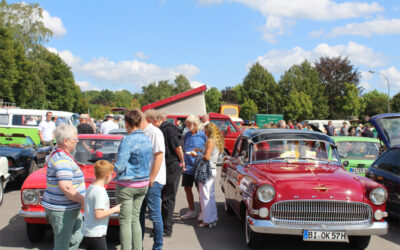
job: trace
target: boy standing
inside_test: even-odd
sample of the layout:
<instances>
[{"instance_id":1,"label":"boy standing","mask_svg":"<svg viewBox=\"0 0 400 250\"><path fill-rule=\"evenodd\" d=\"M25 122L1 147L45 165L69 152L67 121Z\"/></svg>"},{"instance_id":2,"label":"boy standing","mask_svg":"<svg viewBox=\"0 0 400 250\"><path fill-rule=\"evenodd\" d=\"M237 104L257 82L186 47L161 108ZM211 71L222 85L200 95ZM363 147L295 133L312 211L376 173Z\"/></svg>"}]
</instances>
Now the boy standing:
<instances>
[{"instance_id":1,"label":"boy standing","mask_svg":"<svg viewBox=\"0 0 400 250\"><path fill-rule=\"evenodd\" d=\"M110 209L109 198L104 186L110 182L112 178L114 166L109 162L105 160L100 160L95 163L94 169L96 180L88 187L85 198L84 217L84 221L82 231L87 243L87 249L106 250L107 246L105 237L106 235L109 217L112 213L119 213L121 204L119 204Z\"/></svg>"}]
</instances>

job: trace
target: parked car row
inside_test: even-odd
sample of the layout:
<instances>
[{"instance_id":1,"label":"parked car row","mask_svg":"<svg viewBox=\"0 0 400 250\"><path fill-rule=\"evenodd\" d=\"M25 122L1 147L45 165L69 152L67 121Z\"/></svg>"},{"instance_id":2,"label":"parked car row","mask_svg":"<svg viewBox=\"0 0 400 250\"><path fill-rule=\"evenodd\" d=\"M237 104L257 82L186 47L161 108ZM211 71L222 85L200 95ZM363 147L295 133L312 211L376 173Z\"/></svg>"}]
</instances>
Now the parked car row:
<instances>
[{"instance_id":1,"label":"parked car row","mask_svg":"<svg viewBox=\"0 0 400 250\"><path fill-rule=\"evenodd\" d=\"M381 235L388 232L388 224L383 219L388 216L386 209L386 200L388 211L395 214L399 207L399 162L400 138L396 128L400 123L400 113L395 116L374 117L371 121L381 134L392 135L388 139L381 137L388 150L380 156L372 163L374 157L378 156L380 146L378 140L344 141L339 138L332 138L321 133L301 130L253 129L242 132L233 143L230 154L226 156L221 171L221 187L225 197L225 210L244 219L245 240L249 247L257 246L261 237L270 234L280 234L297 235L306 241L321 241L348 242L357 249L364 249L368 246L371 235ZM46 167L32 173L23 184L21 191L22 208L19 213L25 219L28 238L33 242L42 241L45 235L47 223L44 210L39 202L46 186ZM87 187L94 181L93 163L99 159L116 160L118 147L123 135L78 135L79 141L73 155L83 171ZM106 188L110 199L110 206L115 205L115 183L111 182ZM118 217L115 213L110 219L110 225L118 225ZM364 154L359 155L352 151L355 147ZM389 127L378 130L378 124ZM347 161L348 172L342 165ZM351 144L341 148L342 142ZM368 171L363 170L372 164ZM394 178L386 176L391 173Z\"/></svg>"}]
</instances>

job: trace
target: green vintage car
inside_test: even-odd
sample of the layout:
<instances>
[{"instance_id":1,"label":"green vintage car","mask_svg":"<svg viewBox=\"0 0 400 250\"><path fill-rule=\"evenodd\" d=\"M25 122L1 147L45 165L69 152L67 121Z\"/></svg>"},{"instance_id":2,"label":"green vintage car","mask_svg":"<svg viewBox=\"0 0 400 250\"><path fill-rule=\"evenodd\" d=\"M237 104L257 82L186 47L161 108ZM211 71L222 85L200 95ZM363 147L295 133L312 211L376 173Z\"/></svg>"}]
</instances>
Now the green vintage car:
<instances>
[{"instance_id":1,"label":"green vintage car","mask_svg":"<svg viewBox=\"0 0 400 250\"><path fill-rule=\"evenodd\" d=\"M379 154L379 149L381 145L379 140L375 138L360 137L350 136L334 136L330 137L335 141L340 156L343 164L347 171L355 173L364 176L368 168L375 159Z\"/></svg>"}]
</instances>

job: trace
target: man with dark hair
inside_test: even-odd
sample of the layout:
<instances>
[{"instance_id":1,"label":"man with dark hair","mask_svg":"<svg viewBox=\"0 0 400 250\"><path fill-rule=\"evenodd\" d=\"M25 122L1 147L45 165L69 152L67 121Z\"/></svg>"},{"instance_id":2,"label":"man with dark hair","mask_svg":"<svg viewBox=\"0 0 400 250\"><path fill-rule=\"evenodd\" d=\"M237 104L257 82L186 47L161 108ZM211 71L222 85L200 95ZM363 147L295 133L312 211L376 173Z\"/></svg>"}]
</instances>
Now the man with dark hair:
<instances>
[{"instance_id":1,"label":"man with dark hair","mask_svg":"<svg viewBox=\"0 0 400 250\"><path fill-rule=\"evenodd\" d=\"M366 125L365 128L364 132L361 133L361 136L364 137L368 137L373 138L374 136L373 132L370 130L370 126L368 125Z\"/></svg>"},{"instance_id":2,"label":"man with dark hair","mask_svg":"<svg viewBox=\"0 0 400 250\"><path fill-rule=\"evenodd\" d=\"M173 225L172 220L174 210L177 191L184 164L184 156L182 148L180 142L178 129L174 125L169 122L165 120L164 121L160 121L155 124L159 126L164 136L165 148L166 174L166 184L162 190L162 215L164 227L164 236L170 237L172 233L172 229Z\"/></svg>"}]
</instances>

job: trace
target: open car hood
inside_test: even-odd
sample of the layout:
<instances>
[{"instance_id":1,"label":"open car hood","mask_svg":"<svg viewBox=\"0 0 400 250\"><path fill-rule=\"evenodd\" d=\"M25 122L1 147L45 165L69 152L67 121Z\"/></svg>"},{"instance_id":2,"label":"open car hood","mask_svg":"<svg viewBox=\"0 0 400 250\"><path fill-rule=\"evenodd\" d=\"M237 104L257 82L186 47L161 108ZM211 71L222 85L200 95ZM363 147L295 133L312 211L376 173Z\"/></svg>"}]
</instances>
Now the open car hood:
<instances>
[{"instance_id":1,"label":"open car hood","mask_svg":"<svg viewBox=\"0 0 400 250\"><path fill-rule=\"evenodd\" d=\"M379 135L379 137L383 142L387 148L400 145L400 113L392 113L390 114L384 114L373 116L373 117L369 119L369 122L374 125Z\"/></svg>"}]
</instances>

